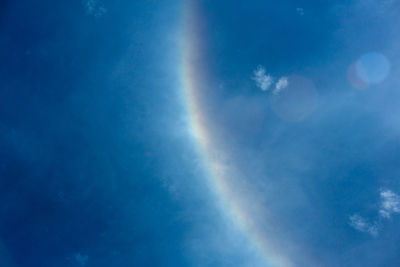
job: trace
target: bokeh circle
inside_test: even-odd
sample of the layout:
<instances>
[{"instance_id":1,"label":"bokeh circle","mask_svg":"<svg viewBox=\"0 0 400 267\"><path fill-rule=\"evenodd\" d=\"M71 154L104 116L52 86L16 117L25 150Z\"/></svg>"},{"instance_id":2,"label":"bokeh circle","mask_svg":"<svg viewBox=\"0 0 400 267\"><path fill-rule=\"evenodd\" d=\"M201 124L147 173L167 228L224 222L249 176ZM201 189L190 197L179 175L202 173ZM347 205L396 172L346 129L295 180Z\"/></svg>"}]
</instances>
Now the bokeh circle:
<instances>
[{"instance_id":1,"label":"bokeh circle","mask_svg":"<svg viewBox=\"0 0 400 267\"><path fill-rule=\"evenodd\" d=\"M364 82L371 85L378 84L384 81L388 75L390 70L390 64L388 59L383 54L376 52L371 52L361 56L359 60L356 63L355 68L357 76Z\"/></svg>"},{"instance_id":2,"label":"bokeh circle","mask_svg":"<svg viewBox=\"0 0 400 267\"><path fill-rule=\"evenodd\" d=\"M312 113L316 107L318 98L318 94L313 82L309 79L305 77L297 75L290 75L287 79L288 83L286 87L281 89L278 94L271 95L270 102L272 110L282 119L287 121L294 122L302 121Z\"/></svg>"}]
</instances>

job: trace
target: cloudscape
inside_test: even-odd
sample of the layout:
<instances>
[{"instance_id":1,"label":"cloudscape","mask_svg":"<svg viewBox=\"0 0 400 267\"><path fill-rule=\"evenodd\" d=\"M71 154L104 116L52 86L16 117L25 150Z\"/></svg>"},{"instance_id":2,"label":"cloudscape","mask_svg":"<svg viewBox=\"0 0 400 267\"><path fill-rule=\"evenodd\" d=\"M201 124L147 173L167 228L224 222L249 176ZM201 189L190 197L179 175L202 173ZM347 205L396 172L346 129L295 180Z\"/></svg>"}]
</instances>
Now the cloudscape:
<instances>
[{"instance_id":1,"label":"cloudscape","mask_svg":"<svg viewBox=\"0 0 400 267\"><path fill-rule=\"evenodd\" d=\"M285 0L280 1L140 0L4 1L0 2L0 239L0 267L134 267L225 266L229 267L400 266L400 2L396 0L301 1Z\"/></svg>"}]
</instances>

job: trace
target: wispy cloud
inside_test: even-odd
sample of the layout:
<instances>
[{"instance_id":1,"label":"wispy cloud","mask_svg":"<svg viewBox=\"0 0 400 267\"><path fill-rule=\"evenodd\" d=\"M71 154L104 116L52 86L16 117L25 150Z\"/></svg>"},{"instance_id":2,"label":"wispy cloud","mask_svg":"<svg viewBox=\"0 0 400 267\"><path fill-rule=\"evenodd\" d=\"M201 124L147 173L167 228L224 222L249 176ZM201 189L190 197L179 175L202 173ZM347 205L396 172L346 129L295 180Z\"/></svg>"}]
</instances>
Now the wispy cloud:
<instances>
[{"instance_id":1,"label":"wispy cloud","mask_svg":"<svg viewBox=\"0 0 400 267\"><path fill-rule=\"evenodd\" d=\"M390 190L381 190L380 194L381 200L381 204L380 208L379 213L381 217L389 219L393 213L400 213L400 196L396 194Z\"/></svg>"},{"instance_id":2,"label":"wispy cloud","mask_svg":"<svg viewBox=\"0 0 400 267\"><path fill-rule=\"evenodd\" d=\"M377 236L378 234L378 229L376 223L370 223L368 220L361 216L357 214L356 214L349 216L349 224L355 229L362 232L366 232L372 235L373 236Z\"/></svg>"},{"instance_id":3,"label":"wispy cloud","mask_svg":"<svg viewBox=\"0 0 400 267\"><path fill-rule=\"evenodd\" d=\"M371 223L366 219L360 215L356 214L349 216L349 224L354 228L359 231L363 232L367 232L374 236L378 235L378 229L377 225L383 221L381 220L390 219L393 213L400 213L400 196L390 190L385 190L380 190L380 200L379 217L379 221L378 219Z\"/></svg>"},{"instance_id":4,"label":"wispy cloud","mask_svg":"<svg viewBox=\"0 0 400 267\"><path fill-rule=\"evenodd\" d=\"M297 13L301 16L305 15L304 14L304 9L300 7L296 8Z\"/></svg>"},{"instance_id":5,"label":"wispy cloud","mask_svg":"<svg viewBox=\"0 0 400 267\"><path fill-rule=\"evenodd\" d=\"M74 256L75 261L81 266L84 267L87 265L88 260L88 256L86 255L84 255L78 252L79 253L75 253Z\"/></svg>"},{"instance_id":6,"label":"wispy cloud","mask_svg":"<svg viewBox=\"0 0 400 267\"><path fill-rule=\"evenodd\" d=\"M100 17L107 13L107 11L104 7L100 5L98 0L86 0L83 2L87 13L96 17Z\"/></svg>"},{"instance_id":7,"label":"wispy cloud","mask_svg":"<svg viewBox=\"0 0 400 267\"><path fill-rule=\"evenodd\" d=\"M253 71L253 75L252 79L256 82L256 84L261 90L265 91L269 89L273 82L273 79L271 75L267 74L265 69L263 66L259 65L256 70Z\"/></svg>"},{"instance_id":8,"label":"wispy cloud","mask_svg":"<svg viewBox=\"0 0 400 267\"><path fill-rule=\"evenodd\" d=\"M286 77L281 77L278 81L275 86L275 90L274 88L273 93L274 95L278 95L281 91L282 90L286 88L289 84L288 78Z\"/></svg>"}]
</instances>

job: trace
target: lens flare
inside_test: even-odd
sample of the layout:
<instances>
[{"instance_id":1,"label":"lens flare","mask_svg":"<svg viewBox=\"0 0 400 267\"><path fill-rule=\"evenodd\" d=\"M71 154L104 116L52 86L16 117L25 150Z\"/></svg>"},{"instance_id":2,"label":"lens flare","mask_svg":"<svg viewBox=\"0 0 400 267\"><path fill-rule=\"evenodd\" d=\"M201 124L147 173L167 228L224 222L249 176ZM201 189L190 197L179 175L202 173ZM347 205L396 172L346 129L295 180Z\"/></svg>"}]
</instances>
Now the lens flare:
<instances>
[{"instance_id":1,"label":"lens flare","mask_svg":"<svg viewBox=\"0 0 400 267\"><path fill-rule=\"evenodd\" d=\"M389 73L390 69L390 64L388 59L384 55L377 52L371 52L362 56L356 63L356 73L359 78L364 82L368 84L373 85L378 84L384 81L387 77Z\"/></svg>"},{"instance_id":2,"label":"lens flare","mask_svg":"<svg viewBox=\"0 0 400 267\"><path fill-rule=\"evenodd\" d=\"M317 104L318 94L313 83L310 79L297 75L292 75L287 78L288 83L286 87L277 94L273 94L270 100L272 110L282 119L288 121L295 122L304 120L307 117L313 112Z\"/></svg>"}]
</instances>

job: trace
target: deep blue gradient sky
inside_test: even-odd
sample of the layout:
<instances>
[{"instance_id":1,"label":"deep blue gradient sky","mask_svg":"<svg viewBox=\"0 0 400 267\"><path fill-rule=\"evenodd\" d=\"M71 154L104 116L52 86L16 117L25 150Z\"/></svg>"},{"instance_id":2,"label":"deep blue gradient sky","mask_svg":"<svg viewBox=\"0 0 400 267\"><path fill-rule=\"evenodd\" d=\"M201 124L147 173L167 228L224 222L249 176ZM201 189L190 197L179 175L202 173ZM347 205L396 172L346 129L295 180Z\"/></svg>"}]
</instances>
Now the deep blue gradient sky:
<instances>
[{"instance_id":1,"label":"deep blue gradient sky","mask_svg":"<svg viewBox=\"0 0 400 267\"><path fill-rule=\"evenodd\" d=\"M295 266L399 266L400 262L400 138L400 2L396 0L290 1L136 1L84 0L62 1L3 1L0 8L0 267L83 267L178 266L280 266L272 260L274 252L263 255L254 246L254 239L229 216L232 207L217 205L220 194L209 181L208 163L191 132L190 112L185 94L184 72L182 47L187 47L198 56L190 69L196 73L192 82L202 100L198 110L215 126L207 135L228 158L224 167L237 172L229 180L236 193L235 198L249 205L241 211L261 229L257 238L270 243ZM262 212L254 212L253 207L261 207Z\"/></svg>"}]
</instances>

